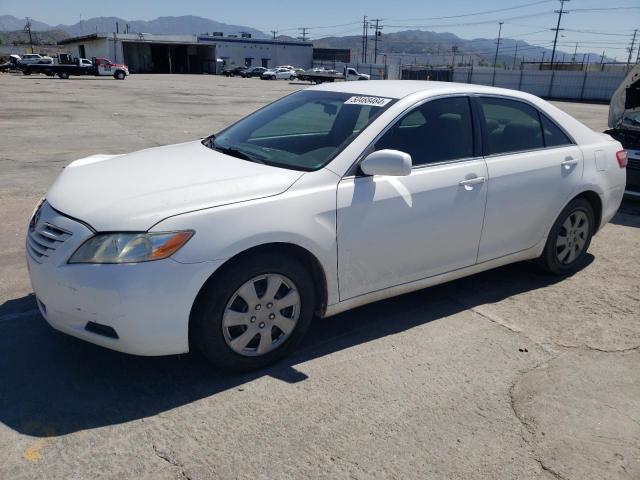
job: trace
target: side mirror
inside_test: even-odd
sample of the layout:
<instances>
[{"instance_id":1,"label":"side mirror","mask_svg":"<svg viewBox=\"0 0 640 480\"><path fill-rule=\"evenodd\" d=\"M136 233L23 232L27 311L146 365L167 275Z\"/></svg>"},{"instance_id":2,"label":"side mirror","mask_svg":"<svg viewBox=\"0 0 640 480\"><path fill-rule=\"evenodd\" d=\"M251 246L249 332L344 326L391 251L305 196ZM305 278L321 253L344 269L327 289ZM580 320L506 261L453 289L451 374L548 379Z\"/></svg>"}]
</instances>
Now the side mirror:
<instances>
[{"instance_id":1,"label":"side mirror","mask_svg":"<svg viewBox=\"0 0 640 480\"><path fill-rule=\"evenodd\" d=\"M410 154L396 150L387 149L370 153L360 164L360 169L366 175L406 176L410 175L412 166L412 160Z\"/></svg>"}]
</instances>

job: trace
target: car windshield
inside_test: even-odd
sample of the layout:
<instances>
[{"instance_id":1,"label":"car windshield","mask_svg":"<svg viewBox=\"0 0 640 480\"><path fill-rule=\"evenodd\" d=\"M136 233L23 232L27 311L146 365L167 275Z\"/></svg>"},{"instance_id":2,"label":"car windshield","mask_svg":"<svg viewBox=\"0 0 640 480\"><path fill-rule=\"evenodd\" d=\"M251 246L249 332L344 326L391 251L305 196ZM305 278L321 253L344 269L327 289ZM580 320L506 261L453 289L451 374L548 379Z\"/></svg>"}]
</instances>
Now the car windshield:
<instances>
[{"instance_id":1,"label":"car windshield","mask_svg":"<svg viewBox=\"0 0 640 480\"><path fill-rule=\"evenodd\" d=\"M283 98L246 117L218 134L204 139L203 144L213 149L242 159L284 168L308 171L319 169L328 163L379 115L395 102L391 99L382 97L362 96L345 93L320 91L301 91Z\"/></svg>"}]
</instances>

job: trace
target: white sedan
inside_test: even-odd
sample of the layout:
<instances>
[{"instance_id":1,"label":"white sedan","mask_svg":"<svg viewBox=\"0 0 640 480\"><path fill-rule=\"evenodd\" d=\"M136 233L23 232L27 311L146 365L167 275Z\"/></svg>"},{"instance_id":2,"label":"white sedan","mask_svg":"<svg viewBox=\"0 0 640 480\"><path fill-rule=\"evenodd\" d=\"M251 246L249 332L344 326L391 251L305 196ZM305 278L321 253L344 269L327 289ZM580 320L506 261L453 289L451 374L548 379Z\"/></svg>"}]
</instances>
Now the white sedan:
<instances>
[{"instance_id":1,"label":"white sedan","mask_svg":"<svg viewBox=\"0 0 640 480\"><path fill-rule=\"evenodd\" d=\"M296 71L292 69L279 67L281 68L269 69L262 73L261 78L265 80L275 80L279 79L294 80L297 75Z\"/></svg>"},{"instance_id":2,"label":"white sedan","mask_svg":"<svg viewBox=\"0 0 640 480\"><path fill-rule=\"evenodd\" d=\"M261 368L290 352L305 334L313 316L326 317L371 302L523 260L533 260L551 274L566 275L582 268L592 236L615 215L624 193L626 157L619 143L590 129L542 99L522 92L466 84L404 81L371 81L316 86L287 96L203 140L145 150L126 155L98 155L78 160L66 167L33 214L25 243L31 280L42 315L56 329L108 348L140 355L180 354L197 348L220 369L243 370Z\"/></svg>"}]
</instances>

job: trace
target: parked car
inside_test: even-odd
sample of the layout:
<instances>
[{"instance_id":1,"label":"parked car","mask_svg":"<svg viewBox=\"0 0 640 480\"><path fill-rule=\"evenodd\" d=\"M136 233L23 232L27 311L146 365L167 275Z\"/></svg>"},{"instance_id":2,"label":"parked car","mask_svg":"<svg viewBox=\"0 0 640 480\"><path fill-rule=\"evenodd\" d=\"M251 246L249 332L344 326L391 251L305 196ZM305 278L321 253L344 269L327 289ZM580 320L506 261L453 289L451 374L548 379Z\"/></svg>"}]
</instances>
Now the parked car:
<instances>
[{"instance_id":1,"label":"parked car","mask_svg":"<svg viewBox=\"0 0 640 480\"><path fill-rule=\"evenodd\" d=\"M230 69L226 69L222 71L224 75L229 77L234 76L238 76L248 68L244 66L237 66Z\"/></svg>"},{"instance_id":2,"label":"parked car","mask_svg":"<svg viewBox=\"0 0 640 480\"><path fill-rule=\"evenodd\" d=\"M291 69L285 68L277 68L268 70L262 73L261 78L264 80L275 80L279 79L294 80L297 75L295 71Z\"/></svg>"},{"instance_id":3,"label":"parked car","mask_svg":"<svg viewBox=\"0 0 640 480\"><path fill-rule=\"evenodd\" d=\"M325 84L289 94L206 139L149 149L126 155L96 155L67 165L35 210L28 227L26 244L29 273L41 314L55 329L108 348L139 355L180 354L196 348L219 368L242 371L266 366L292 350L304 336L314 315L326 317L375 301L434 285L514 262L532 260L552 275L567 275L583 267L592 236L615 215L624 194L626 156L619 142L592 130L548 102L524 92L467 84L408 81L374 81Z\"/></svg>"},{"instance_id":4,"label":"parked car","mask_svg":"<svg viewBox=\"0 0 640 480\"><path fill-rule=\"evenodd\" d=\"M263 67L251 67L241 72L240 71L240 75L245 78L256 77L261 77L261 76L267 69Z\"/></svg>"},{"instance_id":5,"label":"parked car","mask_svg":"<svg viewBox=\"0 0 640 480\"><path fill-rule=\"evenodd\" d=\"M605 132L621 143L627 152L628 158L626 195L631 198L640 199L640 64L637 64L629 73L613 95L610 105L608 125L610 129Z\"/></svg>"},{"instance_id":6,"label":"parked car","mask_svg":"<svg viewBox=\"0 0 640 480\"><path fill-rule=\"evenodd\" d=\"M18 63L23 66L25 65L46 64L53 64L54 62L53 58L49 56L44 56L37 54L24 54L21 58Z\"/></svg>"},{"instance_id":7,"label":"parked car","mask_svg":"<svg viewBox=\"0 0 640 480\"><path fill-rule=\"evenodd\" d=\"M21 58L20 56L15 54L11 54L6 62L3 62L0 66L0 71L3 72L13 71L18 70L19 66L19 62Z\"/></svg>"}]
</instances>

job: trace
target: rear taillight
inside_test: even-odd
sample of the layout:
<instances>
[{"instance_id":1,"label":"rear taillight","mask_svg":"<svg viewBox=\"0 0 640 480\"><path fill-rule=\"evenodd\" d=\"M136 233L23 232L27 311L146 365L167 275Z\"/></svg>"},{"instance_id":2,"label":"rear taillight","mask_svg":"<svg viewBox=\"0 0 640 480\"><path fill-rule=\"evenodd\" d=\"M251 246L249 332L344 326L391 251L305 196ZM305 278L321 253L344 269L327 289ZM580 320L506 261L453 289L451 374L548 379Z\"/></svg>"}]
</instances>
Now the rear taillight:
<instances>
[{"instance_id":1,"label":"rear taillight","mask_svg":"<svg viewBox=\"0 0 640 480\"><path fill-rule=\"evenodd\" d=\"M620 168L624 168L627 166L628 160L627 153L625 150L621 150L616 153L616 158Z\"/></svg>"}]
</instances>

